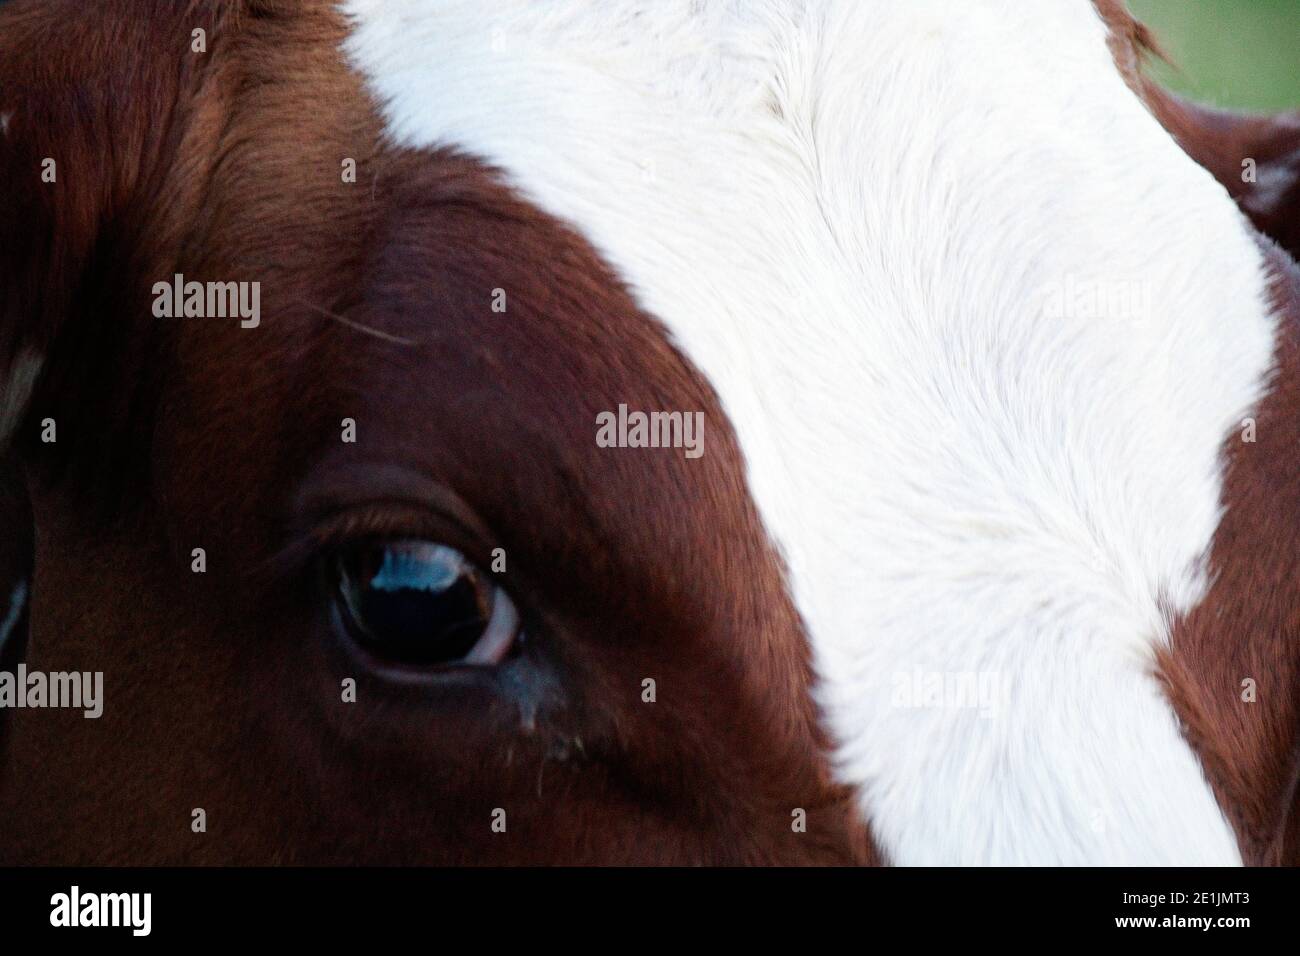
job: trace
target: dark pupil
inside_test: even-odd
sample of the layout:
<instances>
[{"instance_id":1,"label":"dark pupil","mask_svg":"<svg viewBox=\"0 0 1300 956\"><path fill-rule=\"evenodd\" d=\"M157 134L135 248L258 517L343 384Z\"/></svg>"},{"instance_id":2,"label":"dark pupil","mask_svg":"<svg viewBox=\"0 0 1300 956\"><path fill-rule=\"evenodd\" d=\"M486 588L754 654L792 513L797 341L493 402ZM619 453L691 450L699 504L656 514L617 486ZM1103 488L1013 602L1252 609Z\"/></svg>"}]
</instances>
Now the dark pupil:
<instances>
[{"instance_id":1,"label":"dark pupil","mask_svg":"<svg viewBox=\"0 0 1300 956\"><path fill-rule=\"evenodd\" d=\"M384 657L416 664L446 663L458 660L467 655L486 630L491 612L489 592L477 572L458 551L444 546L420 543L366 547L340 560L339 586L343 612L350 617L358 638Z\"/></svg>"}]
</instances>

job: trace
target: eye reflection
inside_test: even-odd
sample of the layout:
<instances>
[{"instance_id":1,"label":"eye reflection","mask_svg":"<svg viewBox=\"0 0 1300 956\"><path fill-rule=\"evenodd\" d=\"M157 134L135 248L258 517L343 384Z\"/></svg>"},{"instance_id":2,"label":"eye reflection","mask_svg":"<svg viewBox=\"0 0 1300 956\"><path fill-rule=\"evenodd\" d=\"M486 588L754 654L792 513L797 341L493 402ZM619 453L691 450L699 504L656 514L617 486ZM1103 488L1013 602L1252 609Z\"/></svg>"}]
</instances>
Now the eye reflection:
<instances>
[{"instance_id":1,"label":"eye reflection","mask_svg":"<svg viewBox=\"0 0 1300 956\"><path fill-rule=\"evenodd\" d=\"M350 637L380 658L417 667L457 664L484 665L499 663L508 653L516 637L518 617L510 598L460 552L448 546L422 539L382 542L367 542L344 549L333 562L335 600Z\"/></svg>"}]
</instances>

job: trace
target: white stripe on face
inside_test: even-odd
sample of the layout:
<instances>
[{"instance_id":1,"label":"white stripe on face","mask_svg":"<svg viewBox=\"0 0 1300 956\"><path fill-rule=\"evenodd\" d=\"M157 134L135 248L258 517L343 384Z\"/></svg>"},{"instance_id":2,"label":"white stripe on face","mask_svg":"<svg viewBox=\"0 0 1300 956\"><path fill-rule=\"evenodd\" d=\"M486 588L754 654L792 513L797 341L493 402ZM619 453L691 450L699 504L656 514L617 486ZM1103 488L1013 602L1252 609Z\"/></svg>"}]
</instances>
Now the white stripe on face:
<instances>
[{"instance_id":1,"label":"white stripe on face","mask_svg":"<svg viewBox=\"0 0 1300 956\"><path fill-rule=\"evenodd\" d=\"M1259 397L1273 347L1258 253L1227 195L1181 153L1125 87L1110 61L1102 25L1087 0L916 2L592 3L483 4L439 0L347 0L354 27L346 51L379 99L391 137L404 147L456 146L499 168L525 196L586 234L716 389L742 442L754 500L789 566L792 591L813 642L839 775L857 786L878 843L895 863L1235 863L1236 843L1151 673L1153 648L1167 637L1161 605L1186 610L1203 595L1202 559L1218 519L1221 441Z\"/></svg>"}]
</instances>

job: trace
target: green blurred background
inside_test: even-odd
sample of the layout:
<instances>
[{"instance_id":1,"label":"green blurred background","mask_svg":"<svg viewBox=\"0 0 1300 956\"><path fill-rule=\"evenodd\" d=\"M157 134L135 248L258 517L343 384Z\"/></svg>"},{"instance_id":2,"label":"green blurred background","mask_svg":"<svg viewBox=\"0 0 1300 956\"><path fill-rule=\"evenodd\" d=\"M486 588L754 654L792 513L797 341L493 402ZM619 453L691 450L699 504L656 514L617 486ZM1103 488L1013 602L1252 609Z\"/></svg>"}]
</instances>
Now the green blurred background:
<instances>
[{"instance_id":1,"label":"green blurred background","mask_svg":"<svg viewBox=\"0 0 1300 956\"><path fill-rule=\"evenodd\" d=\"M1131 11L1151 29L1176 68L1154 63L1151 74L1168 87L1208 104L1254 110L1276 110L1300 107L1300 0L1128 0Z\"/></svg>"}]
</instances>

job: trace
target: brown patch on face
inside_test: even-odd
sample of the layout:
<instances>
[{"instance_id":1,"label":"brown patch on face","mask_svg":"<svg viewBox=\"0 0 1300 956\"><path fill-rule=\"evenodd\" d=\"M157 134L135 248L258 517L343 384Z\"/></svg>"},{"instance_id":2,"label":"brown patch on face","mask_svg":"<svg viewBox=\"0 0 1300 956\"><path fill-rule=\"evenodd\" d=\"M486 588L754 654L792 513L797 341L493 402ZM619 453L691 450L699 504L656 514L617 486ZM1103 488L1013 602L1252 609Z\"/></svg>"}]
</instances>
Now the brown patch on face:
<instances>
[{"instance_id":1,"label":"brown patch on face","mask_svg":"<svg viewBox=\"0 0 1300 956\"><path fill-rule=\"evenodd\" d=\"M178 89L172 131L113 219L72 271L71 309L28 417L58 416L57 449L23 436L37 533L30 668L105 671L104 717L86 721L79 712L20 711L0 792L4 862L864 863L877 860L850 791L832 784L813 704L807 640L747 491L743 460L717 397L582 238L515 196L478 162L452 154L386 149L372 107L336 52L344 31L330 9L252 3L209 33L209 62ZM319 578L338 536L445 539L487 567L492 547L504 548L509 569L499 577L524 615L526 644L500 668L398 686L358 662L335 625ZM177 271L189 280L261 282L261 326L242 330L236 318L153 319L150 286ZM596 413L630 408L704 413L704 456L688 460L681 449L597 448ZM189 21L163 17L140 24L164 66L188 55ZM439 506L450 495L473 513L472 533ZM191 548L205 548L208 572L191 573ZM207 811L207 834L190 831L191 809ZM341 419L356 420L357 442L341 442ZM340 683L357 680L357 703L341 702ZM356 159L357 182L342 180L343 159ZM506 313L491 310L495 288L506 291ZM491 829L494 809L506 810L506 832ZM642 701L644 679L656 681L656 702ZM794 810L807 811L807 832L792 828ZM83 155L69 169L95 169Z\"/></svg>"},{"instance_id":2,"label":"brown patch on face","mask_svg":"<svg viewBox=\"0 0 1300 956\"><path fill-rule=\"evenodd\" d=\"M1219 801L1236 832L1246 864L1300 864L1297 787L1300 776L1300 451L1300 270L1281 251L1264 243L1273 274L1272 300L1280 321L1274 382L1255 413L1255 442L1243 441L1243 432L1234 433L1225 446L1224 516L1213 541L1210 562L1213 583L1201 605L1174 626L1169 650L1161 655L1160 668L1171 700ZM1254 681L1255 702L1243 701L1245 680Z\"/></svg>"}]
</instances>

